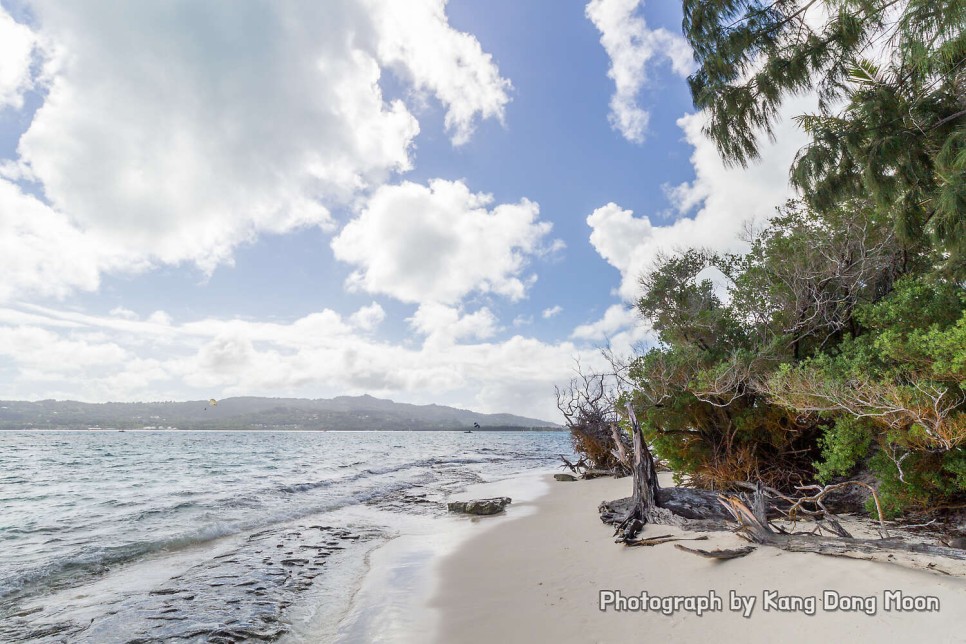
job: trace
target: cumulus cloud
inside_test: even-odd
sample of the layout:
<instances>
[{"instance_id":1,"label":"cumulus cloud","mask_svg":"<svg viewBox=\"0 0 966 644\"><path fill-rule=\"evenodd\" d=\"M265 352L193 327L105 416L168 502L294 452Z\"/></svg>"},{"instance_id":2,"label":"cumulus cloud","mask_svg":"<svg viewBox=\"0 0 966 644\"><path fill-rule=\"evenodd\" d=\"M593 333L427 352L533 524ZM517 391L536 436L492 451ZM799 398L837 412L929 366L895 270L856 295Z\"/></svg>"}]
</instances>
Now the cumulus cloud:
<instances>
[{"instance_id":1,"label":"cumulus cloud","mask_svg":"<svg viewBox=\"0 0 966 644\"><path fill-rule=\"evenodd\" d=\"M352 325L362 330L367 331L373 330L380 325L385 318L385 311L378 303L373 302L369 305L362 307L350 316L350 321Z\"/></svg>"},{"instance_id":2,"label":"cumulus cloud","mask_svg":"<svg viewBox=\"0 0 966 644\"><path fill-rule=\"evenodd\" d=\"M458 340L469 339L484 339L492 337L497 332L497 318L488 308L484 307L472 313L465 313L461 307L455 307L437 303L425 303L420 305L415 313L409 320L410 326L427 337L427 342L440 343L452 343Z\"/></svg>"},{"instance_id":3,"label":"cumulus cloud","mask_svg":"<svg viewBox=\"0 0 966 644\"><path fill-rule=\"evenodd\" d=\"M352 290L389 295L404 302L453 304L472 292L497 294L513 300L520 300L535 277L523 275L529 257L544 251L542 241L551 229L551 223L538 221L539 205L526 199L514 204L500 204L488 209L494 199L489 195L473 192L461 181L433 180L426 186L409 182L379 187L358 217L349 222L331 243L336 257L357 267L346 284Z\"/></svg>"},{"instance_id":4,"label":"cumulus cloud","mask_svg":"<svg viewBox=\"0 0 966 644\"><path fill-rule=\"evenodd\" d=\"M609 119L612 125L627 140L636 143L644 142L650 114L639 106L639 96L648 79L649 65L655 57L668 59L675 74L684 77L693 72L695 65L690 47L682 37L663 28L650 29L639 12L643 4L643 0L592 0L586 5L585 14L601 33L600 41L611 61L608 76L615 82L615 91L611 99Z\"/></svg>"},{"instance_id":5,"label":"cumulus cloud","mask_svg":"<svg viewBox=\"0 0 966 644\"><path fill-rule=\"evenodd\" d=\"M109 248L100 240L88 238L63 214L51 208L35 197L26 193L16 184L0 178L0 275L0 300L6 300L25 293L36 295L61 297L74 290L95 290L100 283L101 272L104 268L127 264L137 261L123 248Z\"/></svg>"},{"instance_id":6,"label":"cumulus cloud","mask_svg":"<svg viewBox=\"0 0 966 644\"><path fill-rule=\"evenodd\" d=\"M23 104L23 94L31 85L30 69L35 42L35 36L29 28L17 22L0 6L0 110L9 107L20 109Z\"/></svg>"},{"instance_id":7,"label":"cumulus cloud","mask_svg":"<svg viewBox=\"0 0 966 644\"><path fill-rule=\"evenodd\" d=\"M35 32L17 23L0 6L0 104L20 108L23 89L42 82L46 97L19 141L18 158L4 165L3 176L12 181L33 181L45 199L39 206L23 195L4 195L0 225L29 247L71 246L76 257L69 262L28 250L21 253L16 274L5 276L5 293L34 293L51 294L96 288L102 272L138 271L160 264L194 263L206 271L231 260L233 249L263 233L282 233L303 227L335 228L330 209L348 206L411 166L411 149L420 125L403 100L386 101L380 86L384 70L391 68L417 91L437 98L446 109L446 121L456 143L466 142L478 118L502 118L510 86L474 37L449 27L441 0L406 3L405 16L393 0L336 0L323 5L176 1L163 3L45 2L30 4ZM14 197L44 216L35 224L5 207ZM31 56L44 61L31 78Z\"/></svg>"},{"instance_id":8,"label":"cumulus cloud","mask_svg":"<svg viewBox=\"0 0 966 644\"><path fill-rule=\"evenodd\" d=\"M445 12L446 0L431 0L417 3L381 0L368 2L375 19L379 42L378 53L382 63L400 71L410 79L415 89L430 92L446 106L445 125L456 145L466 144L472 134L477 117L503 119L511 84L509 80L502 78L490 54L484 52L478 40L469 34L455 30L449 25Z\"/></svg>"},{"instance_id":9,"label":"cumulus cloud","mask_svg":"<svg viewBox=\"0 0 966 644\"><path fill-rule=\"evenodd\" d=\"M555 306L544 309L541 314L544 319L549 319L557 315L563 311L562 307L556 304Z\"/></svg>"},{"instance_id":10,"label":"cumulus cloud","mask_svg":"<svg viewBox=\"0 0 966 644\"><path fill-rule=\"evenodd\" d=\"M624 304L614 304L605 311L601 318L593 322L577 326L571 334L572 339L592 342L599 346L607 346L618 355L631 355L639 352L642 346L654 343L656 337L649 325L641 317L634 307L629 307Z\"/></svg>"},{"instance_id":11,"label":"cumulus cloud","mask_svg":"<svg viewBox=\"0 0 966 644\"><path fill-rule=\"evenodd\" d=\"M595 210L586 220L591 229L590 242L597 252L609 263L623 272L632 262L641 244L653 235L653 227L647 218L635 218L631 210L624 209L612 202Z\"/></svg>"},{"instance_id":12,"label":"cumulus cloud","mask_svg":"<svg viewBox=\"0 0 966 644\"><path fill-rule=\"evenodd\" d=\"M113 316L128 320L138 320L138 315L133 311L124 307L119 306L114 308L110 311L110 315Z\"/></svg>"},{"instance_id":13,"label":"cumulus cloud","mask_svg":"<svg viewBox=\"0 0 966 644\"><path fill-rule=\"evenodd\" d=\"M80 371L91 370L99 371L118 365L129 356L127 352L114 342L91 340L73 337L73 333L62 334L34 326L22 326L10 327L0 326L0 354L15 356L19 367L34 378L50 378L57 374L63 377L71 377Z\"/></svg>"},{"instance_id":14,"label":"cumulus cloud","mask_svg":"<svg viewBox=\"0 0 966 644\"><path fill-rule=\"evenodd\" d=\"M701 131L707 115L697 113L684 116L678 122L693 150L691 161L695 174L694 181L667 188L666 192L679 217L668 225L655 225L647 215L636 217L632 211L611 202L595 210L586 220L591 229L590 241L601 257L620 271L622 280L618 292L624 301L633 302L640 294L639 277L651 269L659 253L695 247L727 252L743 251L746 245L739 237L747 222L763 222L775 215L775 209L794 194L788 182L788 171L795 154L806 141L806 137L788 117L777 128L775 141L762 146L762 161L746 169L725 167L713 144ZM782 111L787 116L807 112L814 104L812 98L799 98L788 102Z\"/></svg>"},{"instance_id":15,"label":"cumulus cloud","mask_svg":"<svg viewBox=\"0 0 966 644\"><path fill-rule=\"evenodd\" d=\"M572 337L581 339L596 340L603 340L621 330L640 322L640 317L634 309L621 304L616 304L609 307L598 321L576 327L572 333Z\"/></svg>"},{"instance_id":16,"label":"cumulus cloud","mask_svg":"<svg viewBox=\"0 0 966 644\"><path fill-rule=\"evenodd\" d=\"M569 379L574 357L582 348L571 341L553 343L517 336L498 341L492 338L496 321L487 309L468 312L458 307L423 305L410 322L427 336L419 345L407 346L385 342L355 328L350 320L327 308L287 323L210 318L160 323L124 313L100 316L35 306L0 309L0 359L10 365L12 376L4 385L5 397L36 399L38 389L48 396L86 400L135 400L219 398L235 395L300 396L314 397L366 393L417 403L437 402L492 412L508 411L551 420L557 418L551 385ZM591 349L584 364L591 365L598 356Z\"/></svg>"}]
</instances>

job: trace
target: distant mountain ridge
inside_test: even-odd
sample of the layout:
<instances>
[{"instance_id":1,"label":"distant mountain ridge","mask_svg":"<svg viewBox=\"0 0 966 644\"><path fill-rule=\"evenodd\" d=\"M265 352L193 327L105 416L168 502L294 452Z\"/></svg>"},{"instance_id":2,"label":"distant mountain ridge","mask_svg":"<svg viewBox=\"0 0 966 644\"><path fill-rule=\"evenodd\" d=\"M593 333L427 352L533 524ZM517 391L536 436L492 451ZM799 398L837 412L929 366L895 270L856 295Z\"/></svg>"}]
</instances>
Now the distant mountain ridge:
<instances>
[{"instance_id":1,"label":"distant mountain ridge","mask_svg":"<svg viewBox=\"0 0 966 644\"><path fill-rule=\"evenodd\" d=\"M414 405L363 395L318 399L247 397L226 398L211 406L208 401L119 403L85 403L73 401L0 401L0 429L86 429L90 428L141 429L175 428L179 429L320 430L467 430L478 424L482 430L548 430L563 429L559 424L508 414L485 414L439 405Z\"/></svg>"}]
</instances>

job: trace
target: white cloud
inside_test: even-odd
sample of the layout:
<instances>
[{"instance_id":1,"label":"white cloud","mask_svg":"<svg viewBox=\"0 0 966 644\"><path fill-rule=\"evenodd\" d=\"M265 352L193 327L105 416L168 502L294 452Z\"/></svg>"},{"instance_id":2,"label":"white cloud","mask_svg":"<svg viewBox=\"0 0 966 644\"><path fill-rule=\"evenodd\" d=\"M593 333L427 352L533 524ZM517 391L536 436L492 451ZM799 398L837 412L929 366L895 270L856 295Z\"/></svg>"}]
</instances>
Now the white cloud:
<instances>
[{"instance_id":1,"label":"white cloud","mask_svg":"<svg viewBox=\"0 0 966 644\"><path fill-rule=\"evenodd\" d=\"M636 310L621 304L616 304L609 307L598 322L577 326L572 333L572 338L591 340L603 340L628 327L642 324L641 319Z\"/></svg>"},{"instance_id":2,"label":"white cloud","mask_svg":"<svg viewBox=\"0 0 966 644\"><path fill-rule=\"evenodd\" d=\"M17 24L0 7L0 103L18 107L23 88L42 82L47 94L19 142L17 160L2 167L5 178L34 180L48 201L39 223L6 208L12 196L0 196L0 224L15 235L10 245L25 245L12 275L6 275L0 298L16 293L62 295L74 289L95 289L103 272L136 272L160 264L193 263L207 271L231 260L234 248L264 233L282 233L306 226L334 227L330 208L349 206L411 165L410 153L420 125L403 101L386 102L379 84L386 66L399 71L413 87L442 101L455 142L465 142L478 118L502 118L509 85L475 39L448 26L442 0L406 2L406 31L394 26L400 6L391 0L338 0L321 4L198 4L189 0L160 3L46 2L31 4L36 34ZM40 43L36 77L23 76L34 42ZM44 205L21 194L14 197L40 214ZM70 245L69 261L55 249Z\"/></svg>"},{"instance_id":3,"label":"white cloud","mask_svg":"<svg viewBox=\"0 0 966 644\"><path fill-rule=\"evenodd\" d=\"M173 320L169 314L162 310L156 310L147 317L147 321L154 324L164 326L170 326L173 322Z\"/></svg>"},{"instance_id":4,"label":"white cloud","mask_svg":"<svg viewBox=\"0 0 966 644\"><path fill-rule=\"evenodd\" d=\"M35 41L34 33L28 27L16 22L0 5L0 110L9 107L20 109L23 104L23 94L31 85L30 69Z\"/></svg>"},{"instance_id":5,"label":"white cloud","mask_svg":"<svg viewBox=\"0 0 966 644\"><path fill-rule=\"evenodd\" d=\"M571 338L595 343L598 346L608 346L617 356L624 356L638 354L641 346L654 343L656 337L649 324L644 321L636 310L623 304L616 304L609 307L600 319L591 323L577 326L571 334Z\"/></svg>"},{"instance_id":6,"label":"white cloud","mask_svg":"<svg viewBox=\"0 0 966 644\"><path fill-rule=\"evenodd\" d=\"M607 75L615 82L615 91L610 102L610 122L629 142L642 143L645 137L650 114L638 104L639 96L648 79L648 65L655 56L666 58L671 64L673 71L680 76L688 76L694 69L695 65L689 45L682 37L663 28L650 29L638 11L643 5L642 0L592 0L586 5L585 14L601 33L600 41L611 60L611 66Z\"/></svg>"},{"instance_id":7,"label":"white cloud","mask_svg":"<svg viewBox=\"0 0 966 644\"><path fill-rule=\"evenodd\" d=\"M484 307L472 313L464 313L461 307L453 307L437 303L422 303L409 321L410 325L419 332L427 336L427 342L445 344L464 339L484 339L492 337L497 331L497 318L488 308Z\"/></svg>"},{"instance_id":8,"label":"white cloud","mask_svg":"<svg viewBox=\"0 0 966 644\"><path fill-rule=\"evenodd\" d=\"M654 228L647 218L635 218L632 211L624 209L612 202L595 210L586 220L592 231L590 237L591 244L604 259L623 273L632 262L641 244L652 236Z\"/></svg>"},{"instance_id":9,"label":"white cloud","mask_svg":"<svg viewBox=\"0 0 966 644\"><path fill-rule=\"evenodd\" d=\"M371 331L380 325L385 318L385 311L378 303L373 302L369 305L362 307L350 316L350 322L356 327L365 331Z\"/></svg>"},{"instance_id":10,"label":"white cloud","mask_svg":"<svg viewBox=\"0 0 966 644\"><path fill-rule=\"evenodd\" d=\"M788 101L782 111L785 117L775 131L776 141L762 145L761 161L746 169L725 167L713 143L701 132L706 116L700 113L683 116L678 123L694 150L690 159L696 176L693 181L666 190L680 217L668 225L654 225L648 216L635 217L632 211L610 203L595 210L586 220L592 230L590 241L601 257L620 271L622 279L618 294L629 303L640 296L639 277L651 269L658 253L696 247L725 252L745 251L746 245L739 237L746 222L762 222L773 217L776 208L793 195L788 179L788 172L795 154L807 138L787 116L808 112L814 104L813 98L801 98Z\"/></svg>"},{"instance_id":11,"label":"white cloud","mask_svg":"<svg viewBox=\"0 0 966 644\"><path fill-rule=\"evenodd\" d=\"M541 314L544 319L549 319L557 315L563 311L562 307L556 304L555 306L544 309Z\"/></svg>"},{"instance_id":12,"label":"white cloud","mask_svg":"<svg viewBox=\"0 0 966 644\"><path fill-rule=\"evenodd\" d=\"M114 308L110 311L110 315L113 316L128 320L136 320L140 317L133 311L124 307L119 306Z\"/></svg>"},{"instance_id":13,"label":"white cloud","mask_svg":"<svg viewBox=\"0 0 966 644\"><path fill-rule=\"evenodd\" d=\"M551 229L551 223L538 221L539 209L537 204L525 199L515 204L499 204L488 210L492 196L473 192L461 181L432 180L427 187L409 182L379 188L358 217L348 223L331 244L336 257L357 267L347 284L350 289L389 295L401 301L418 303L437 302L452 304L473 292L498 294L514 300L520 300L535 277L522 275L529 256L543 252L541 242Z\"/></svg>"},{"instance_id":14,"label":"white cloud","mask_svg":"<svg viewBox=\"0 0 966 644\"><path fill-rule=\"evenodd\" d=\"M98 371L121 364L128 355L126 351L113 342L93 341L72 338L70 333L62 335L49 330L33 326L22 326L12 327L0 326L0 354L15 357L19 367L36 377L51 378L57 374L68 379L79 371L90 370Z\"/></svg>"},{"instance_id":15,"label":"white cloud","mask_svg":"<svg viewBox=\"0 0 966 644\"><path fill-rule=\"evenodd\" d=\"M445 13L446 0L430 0L416 3L393 0L369 1L375 18L379 43L378 54L381 62L401 71L410 78L415 88L432 92L446 107L445 124L452 136L453 143L459 145L466 143L472 134L477 116L503 121L505 107L509 100L510 81L502 78L490 54L484 52L478 40L470 34L454 30L448 23Z\"/></svg>"},{"instance_id":16,"label":"white cloud","mask_svg":"<svg viewBox=\"0 0 966 644\"><path fill-rule=\"evenodd\" d=\"M109 249L99 241L88 238L75 227L66 216L52 209L36 198L23 192L19 186L0 178L0 276L0 302L25 293L48 296L63 296L76 289L91 291L99 286L101 269L119 265L133 260L122 249Z\"/></svg>"},{"instance_id":17,"label":"white cloud","mask_svg":"<svg viewBox=\"0 0 966 644\"><path fill-rule=\"evenodd\" d=\"M0 354L16 375L4 383L3 397L29 399L51 396L93 401L222 398L234 395L301 396L314 397L366 393L414 403L436 402L492 412L507 411L551 420L558 419L551 385L569 380L574 357L582 348L571 342L552 343L516 336L498 342L492 339L496 321L486 308L468 313L460 308L429 304L421 306L410 322L427 336L421 344L409 346L388 343L356 330L334 311L323 310L286 323L207 318L164 325L112 315L99 316L32 306L25 309L0 308ZM585 358L585 365L594 365L599 356L591 349Z\"/></svg>"}]
</instances>

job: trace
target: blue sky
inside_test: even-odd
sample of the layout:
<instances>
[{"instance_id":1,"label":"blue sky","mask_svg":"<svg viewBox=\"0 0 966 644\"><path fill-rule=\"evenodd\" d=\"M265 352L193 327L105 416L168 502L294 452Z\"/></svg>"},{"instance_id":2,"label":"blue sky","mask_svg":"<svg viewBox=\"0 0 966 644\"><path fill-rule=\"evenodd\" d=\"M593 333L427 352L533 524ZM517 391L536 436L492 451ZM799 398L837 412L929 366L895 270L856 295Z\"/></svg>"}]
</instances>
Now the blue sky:
<instances>
[{"instance_id":1,"label":"blue sky","mask_svg":"<svg viewBox=\"0 0 966 644\"><path fill-rule=\"evenodd\" d=\"M576 357L592 366L605 342L626 353L651 340L646 324L633 314L637 280L658 254L693 245L736 251L743 223L767 218L788 192L785 170L800 138L787 123L759 166L746 171L725 168L700 130L703 116L694 112L684 79L694 63L680 33L679 3L609 0L587 2L443 0L341 0L318 7L249 2L88 4L0 1L0 270L0 398L70 398L90 401L200 398L251 395L320 397L365 393L416 403L432 402L554 419L553 386L568 379Z\"/></svg>"}]
</instances>

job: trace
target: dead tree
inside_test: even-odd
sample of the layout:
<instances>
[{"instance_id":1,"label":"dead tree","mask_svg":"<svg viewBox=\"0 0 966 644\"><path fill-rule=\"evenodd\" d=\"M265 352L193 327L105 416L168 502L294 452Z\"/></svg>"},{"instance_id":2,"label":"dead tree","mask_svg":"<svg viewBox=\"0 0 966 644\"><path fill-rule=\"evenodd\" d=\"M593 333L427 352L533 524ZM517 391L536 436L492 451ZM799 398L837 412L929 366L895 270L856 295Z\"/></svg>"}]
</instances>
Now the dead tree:
<instances>
[{"instance_id":1,"label":"dead tree","mask_svg":"<svg viewBox=\"0 0 966 644\"><path fill-rule=\"evenodd\" d=\"M730 530L731 515L719 503L719 495L713 491L676 487L662 489L659 484L654 460L632 407L628 403L626 407L631 428L633 451L633 483L631 498L601 504L600 509L603 522L618 524L614 535L619 535L618 542L632 543L645 524L672 525L687 529L702 530Z\"/></svg>"},{"instance_id":2,"label":"dead tree","mask_svg":"<svg viewBox=\"0 0 966 644\"><path fill-rule=\"evenodd\" d=\"M585 470L605 471L621 475L630 473L632 464L628 455L629 441L618 425L619 419L615 404L620 393L617 379L613 374L601 373L584 373L578 361L576 369L576 375L565 388L555 387L557 406L561 412L570 431L575 452L578 454ZM561 456L568 467L569 462Z\"/></svg>"},{"instance_id":3,"label":"dead tree","mask_svg":"<svg viewBox=\"0 0 966 644\"><path fill-rule=\"evenodd\" d=\"M617 424L613 422L610 426L612 437L615 447L612 451L613 456L618 460L623 468L628 472L633 471L633 464L630 457L627 452L625 436L621 432Z\"/></svg>"},{"instance_id":4,"label":"dead tree","mask_svg":"<svg viewBox=\"0 0 966 644\"><path fill-rule=\"evenodd\" d=\"M603 522L616 525L617 542L632 543L646 524L671 525L690 530L723 531L735 529L735 517L728 507L722 504L720 493L712 490L678 487L662 488L659 483L654 459L632 406L628 402L626 411L631 428L633 450L632 485L632 497L602 503L598 508ZM750 487L757 492L752 503L762 516L767 518L796 520L800 516L823 520L826 528L840 535L848 535L836 519L822 504L822 500L830 492L849 483L838 484L819 490L816 494L796 499L759 484ZM820 511L808 511L804 504L816 505ZM766 490L771 493L771 498L766 498Z\"/></svg>"}]
</instances>

